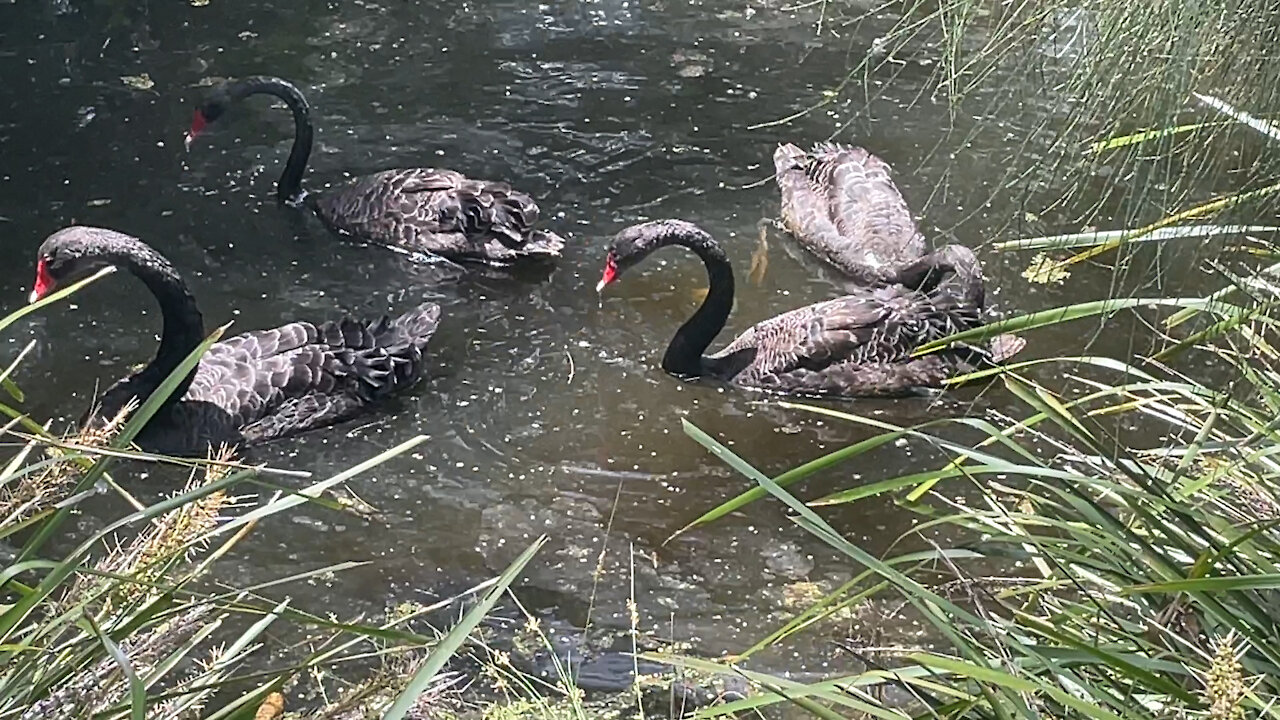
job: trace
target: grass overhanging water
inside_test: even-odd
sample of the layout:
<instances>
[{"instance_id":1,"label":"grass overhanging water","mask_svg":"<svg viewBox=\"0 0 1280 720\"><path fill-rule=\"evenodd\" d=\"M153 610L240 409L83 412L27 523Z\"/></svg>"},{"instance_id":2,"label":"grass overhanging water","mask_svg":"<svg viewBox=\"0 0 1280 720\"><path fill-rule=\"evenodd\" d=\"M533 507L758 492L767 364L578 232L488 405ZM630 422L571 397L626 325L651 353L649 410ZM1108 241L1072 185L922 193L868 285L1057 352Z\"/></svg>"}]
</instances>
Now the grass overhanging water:
<instances>
[{"instance_id":1,"label":"grass overhanging water","mask_svg":"<svg viewBox=\"0 0 1280 720\"><path fill-rule=\"evenodd\" d=\"M849 411L781 401L781 408L874 429L878 434L772 478L714 438L685 421L684 432L757 486L698 517L680 533L718 520L749 502L770 498L788 507L790 519L856 568L855 577L737 656L714 661L678 655L651 656L676 666L744 674L758 691L753 697L704 709L697 717L729 715L785 704L819 717L1148 718L1195 717L1236 720L1280 714L1280 617L1275 594L1280 587L1280 354L1273 340L1280 295L1275 266L1258 264L1275 257L1270 225L1184 224L1264 197L1274 186L1246 190L1130 231L1061 236L1003 243L1004 250L1089 248L1055 263L1061 268L1132 243L1171 242L1222 235L1246 238L1238 255L1222 254L1211 265L1226 285L1205 298L1115 298L1008 319L953 339L970 339L1140 308L1183 306L1158 323L1165 333L1160 351L1125 362L1090 356L1044 358L1017 363L991 375L1022 403L1022 414L951 418L903 428ZM878 603L894 607L926 628L925 639L905 637L887 646L840 640L855 670L808 684L748 671L750 657L804 632L830 632L851 609ZM951 458L943 466L800 500L793 488L814 474L848 462L874 467L873 451L903 439L927 445ZM883 558L871 555L823 518L822 509L874 498L891 500L918 519ZM1205 104L1275 141L1272 124L1218 101ZM1140 444L1130 429L1156 428L1157 443ZM1155 132L1099 146L1125 146L1164 136ZM1165 359L1196 354L1185 373Z\"/></svg>"},{"instance_id":2,"label":"grass overhanging water","mask_svg":"<svg viewBox=\"0 0 1280 720\"><path fill-rule=\"evenodd\" d=\"M309 476L238 462L227 448L206 459L176 459L126 451L130 440L225 329L220 327L146 401L67 437L58 437L6 404L0 410L11 418L0 431L20 447L0 471L0 541L8 546L0 580L0 718L129 718L137 720L276 718L284 709L282 692L323 675L325 668L378 661L384 669L314 708L307 718L357 718L373 711L390 720L424 716L459 677L441 671L542 545L539 538L498 577L472 590L480 594L467 614L450 629L420 634L407 626L437 607L417 607L381 621L322 617L293 608L289 599L271 601L272 590L361 566L362 562L344 562L249 586L233 587L211 573L214 564L251 534L256 525L309 501L336 508L323 494L354 477L419 445L426 437L417 436L332 477L292 490L264 481L273 475ZM140 502L112 480L111 471L119 459L190 467L187 485L151 505ZM82 538L68 552L54 546L60 526L85 502L95 503L111 492L122 496L129 511ZM308 638L285 662L260 658L268 632L279 633L283 624ZM0 332L30 312L58 301L108 273L108 269L0 319ZM21 391L13 380L17 360L0 375L12 400L21 402Z\"/></svg>"}]
</instances>

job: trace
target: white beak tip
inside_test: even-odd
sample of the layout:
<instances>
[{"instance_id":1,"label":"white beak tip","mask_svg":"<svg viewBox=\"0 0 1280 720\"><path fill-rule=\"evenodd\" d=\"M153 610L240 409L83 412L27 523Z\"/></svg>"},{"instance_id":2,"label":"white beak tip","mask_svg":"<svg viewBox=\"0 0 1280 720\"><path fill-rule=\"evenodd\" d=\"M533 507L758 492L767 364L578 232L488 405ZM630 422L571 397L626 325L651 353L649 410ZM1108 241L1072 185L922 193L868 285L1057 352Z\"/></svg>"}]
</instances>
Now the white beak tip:
<instances>
[{"instance_id":1,"label":"white beak tip","mask_svg":"<svg viewBox=\"0 0 1280 720\"><path fill-rule=\"evenodd\" d=\"M29 304L37 302L40 298L36 291L34 290L29 294L29 298L28 300Z\"/></svg>"},{"instance_id":2,"label":"white beak tip","mask_svg":"<svg viewBox=\"0 0 1280 720\"><path fill-rule=\"evenodd\" d=\"M606 286L606 282L602 280L597 283L595 287L598 294L602 293L603 290Z\"/></svg>"}]
</instances>

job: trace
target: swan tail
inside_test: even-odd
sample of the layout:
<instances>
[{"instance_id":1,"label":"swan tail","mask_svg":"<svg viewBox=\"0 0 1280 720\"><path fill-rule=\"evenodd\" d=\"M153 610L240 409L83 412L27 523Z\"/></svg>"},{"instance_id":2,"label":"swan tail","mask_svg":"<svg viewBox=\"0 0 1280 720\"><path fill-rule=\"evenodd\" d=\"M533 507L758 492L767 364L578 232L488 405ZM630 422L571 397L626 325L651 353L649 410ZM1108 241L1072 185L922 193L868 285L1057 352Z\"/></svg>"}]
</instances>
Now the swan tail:
<instances>
[{"instance_id":1,"label":"swan tail","mask_svg":"<svg viewBox=\"0 0 1280 720\"><path fill-rule=\"evenodd\" d=\"M425 373L425 354L428 343L438 327L440 306L428 302L395 318L385 316L366 322L347 319L323 327L325 338L344 374L355 377L361 397L370 400L393 393L418 381Z\"/></svg>"},{"instance_id":2,"label":"swan tail","mask_svg":"<svg viewBox=\"0 0 1280 720\"><path fill-rule=\"evenodd\" d=\"M381 333L375 335L379 343L385 346L394 346L406 344L414 346L423 351L438 327L441 311L439 305L432 303L426 303L403 314L393 320L388 321L384 318L382 322L389 324Z\"/></svg>"}]
</instances>

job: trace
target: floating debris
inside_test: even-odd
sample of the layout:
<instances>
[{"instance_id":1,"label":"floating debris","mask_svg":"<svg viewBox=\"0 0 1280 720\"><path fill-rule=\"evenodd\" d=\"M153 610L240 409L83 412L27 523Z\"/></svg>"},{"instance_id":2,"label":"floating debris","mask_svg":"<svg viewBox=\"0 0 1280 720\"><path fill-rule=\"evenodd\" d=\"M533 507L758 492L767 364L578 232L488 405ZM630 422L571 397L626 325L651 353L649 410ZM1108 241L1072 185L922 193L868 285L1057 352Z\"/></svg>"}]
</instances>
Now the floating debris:
<instances>
[{"instance_id":1,"label":"floating debris","mask_svg":"<svg viewBox=\"0 0 1280 720\"><path fill-rule=\"evenodd\" d=\"M155 85L154 81L150 78L148 73L143 73L136 76L121 76L121 81L128 87L135 90L142 91L151 90Z\"/></svg>"},{"instance_id":2,"label":"floating debris","mask_svg":"<svg viewBox=\"0 0 1280 720\"><path fill-rule=\"evenodd\" d=\"M1064 265L1045 253L1040 253L1035 256L1028 267L1021 275L1030 282L1042 284L1060 284L1071 275Z\"/></svg>"},{"instance_id":3,"label":"floating debris","mask_svg":"<svg viewBox=\"0 0 1280 720\"><path fill-rule=\"evenodd\" d=\"M676 74L683 78L697 78L705 75L713 68L713 62L706 54L693 50L688 51L677 51L671 55L671 63L677 67Z\"/></svg>"},{"instance_id":4,"label":"floating debris","mask_svg":"<svg viewBox=\"0 0 1280 720\"><path fill-rule=\"evenodd\" d=\"M748 279L756 285L762 285L768 266L768 252L769 248L767 240L768 228L767 224L760 222L758 240L757 245L751 257L750 267L748 271Z\"/></svg>"}]
</instances>

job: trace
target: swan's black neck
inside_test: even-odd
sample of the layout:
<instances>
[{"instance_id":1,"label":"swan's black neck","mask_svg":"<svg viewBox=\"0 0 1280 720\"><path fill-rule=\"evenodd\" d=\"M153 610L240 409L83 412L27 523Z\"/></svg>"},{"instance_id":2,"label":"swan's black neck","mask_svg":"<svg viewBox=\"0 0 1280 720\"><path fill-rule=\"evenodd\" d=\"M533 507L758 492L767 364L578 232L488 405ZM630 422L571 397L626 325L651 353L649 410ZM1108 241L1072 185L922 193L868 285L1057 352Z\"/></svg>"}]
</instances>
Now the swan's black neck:
<instances>
[{"instance_id":1,"label":"swan's black neck","mask_svg":"<svg viewBox=\"0 0 1280 720\"><path fill-rule=\"evenodd\" d=\"M103 398L103 410L110 414L134 396L143 403L203 340L205 335L202 316L186 285L172 265L158 253L140 241L123 235L115 234L104 242L103 257L106 262L129 271L145 284L160 305L163 321L161 340L156 356L145 368L117 384ZM194 368L166 400L166 406L178 402L186 393L195 377Z\"/></svg>"},{"instance_id":2,"label":"swan's black neck","mask_svg":"<svg viewBox=\"0 0 1280 720\"><path fill-rule=\"evenodd\" d=\"M235 83L229 90L232 99L238 100L256 94L269 94L282 100L290 108L295 124L295 138L284 169L277 183L277 198L280 203L297 206L303 203L305 195L301 182L313 145L313 127L308 103L299 89L291 83L280 78L265 76L252 76Z\"/></svg>"},{"instance_id":3,"label":"swan's black neck","mask_svg":"<svg viewBox=\"0 0 1280 720\"><path fill-rule=\"evenodd\" d=\"M691 250L701 258L708 272L709 292L700 307L677 331L669 344L662 361L662 368L671 374L689 377L698 377L710 374L703 354L726 324L733 306L735 286L732 268L724 252L710 235L695 227L689 226L670 233L656 244L654 248L666 245L681 245Z\"/></svg>"}]
</instances>

